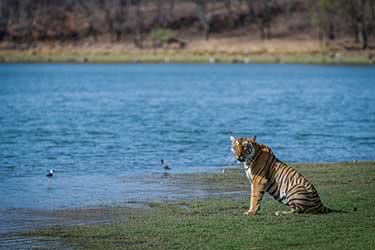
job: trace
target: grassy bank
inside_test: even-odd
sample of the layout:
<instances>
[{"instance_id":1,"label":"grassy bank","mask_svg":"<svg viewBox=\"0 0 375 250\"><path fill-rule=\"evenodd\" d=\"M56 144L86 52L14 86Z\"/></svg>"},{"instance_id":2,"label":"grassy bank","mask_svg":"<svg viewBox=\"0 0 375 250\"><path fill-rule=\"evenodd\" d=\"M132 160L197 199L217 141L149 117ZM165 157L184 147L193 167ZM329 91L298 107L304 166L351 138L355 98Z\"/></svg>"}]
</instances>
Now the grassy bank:
<instances>
[{"instance_id":1,"label":"grassy bank","mask_svg":"<svg viewBox=\"0 0 375 250\"><path fill-rule=\"evenodd\" d=\"M357 48L347 49L348 45L345 41L329 44L323 44L319 41L307 39L285 39L257 40L250 36L242 36L238 37L214 37L208 40L193 38L187 41L189 45L185 49L155 48L148 47L143 49L136 48L132 42L110 43L103 42L99 43L87 42L82 42L74 44L46 42L24 47L10 43L0 43L0 62L62 62L85 63L209 63L293 63L316 64L373 64L375 60L375 51L371 49L363 51Z\"/></svg>"},{"instance_id":2,"label":"grassy bank","mask_svg":"<svg viewBox=\"0 0 375 250\"><path fill-rule=\"evenodd\" d=\"M369 58L368 54L362 53L341 54L319 53L269 53L265 54L261 53L242 53L238 52L232 53L197 51L184 51L180 52L172 51L142 51L137 53L121 52L97 52L93 53L87 52L73 52L69 51L61 52L44 52L38 53L27 51L0 51L0 63L17 63L21 62L28 63L246 63L290 63L313 64L373 64L374 60Z\"/></svg>"},{"instance_id":3,"label":"grassy bank","mask_svg":"<svg viewBox=\"0 0 375 250\"><path fill-rule=\"evenodd\" d=\"M296 215L276 217L274 211L288 209L267 196L263 203L261 213L255 217L249 217L242 215L248 205L248 194L241 192L227 193L225 196L200 200L149 203L142 208L117 208L115 213L111 210L113 223L109 224L103 224L76 226L59 226L34 230L23 235L37 237L57 238L65 244L80 249L241 249L372 249L375 244L375 162L361 162L357 163L317 164L293 165L301 172L312 181L321 194L321 198L328 207L350 211L353 207L357 207L359 211L354 212L323 215ZM237 169L215 174L203 174L181 175L176 176L175 181L203 185L209 188L228 191L248 190L248 183L241 170ZM82 209L82 217L86 213Z\"/></svg>"}]
</instances>

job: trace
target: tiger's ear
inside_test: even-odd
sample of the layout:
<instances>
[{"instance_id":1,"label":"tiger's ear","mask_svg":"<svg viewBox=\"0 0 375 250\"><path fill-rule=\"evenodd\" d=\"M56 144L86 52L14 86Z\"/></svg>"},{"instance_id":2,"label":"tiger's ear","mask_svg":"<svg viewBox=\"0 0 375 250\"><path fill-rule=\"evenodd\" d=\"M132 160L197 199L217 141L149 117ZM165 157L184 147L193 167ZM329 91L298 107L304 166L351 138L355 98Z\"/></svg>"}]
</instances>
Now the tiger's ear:
<instances>
[{"instance_id":1,"label":"tiger's ear","mask_svg":"<svg viewBox=\"0 0 375 250\"><path fill-rule=\"evenodd\" d=\"M230 139L233 144L236 140L236 138L232 136L230 136Z\"/></svg>"},{"instance_id":2,"label":"tiger's ear","mask_svg":"<svg viewBox=\"0 0 375 250\"><path fill-rule=\"evenodd\" d=\"M255 143L256 141L256 135L254 135L253 140Z\"/></svg>"}]
</instances>

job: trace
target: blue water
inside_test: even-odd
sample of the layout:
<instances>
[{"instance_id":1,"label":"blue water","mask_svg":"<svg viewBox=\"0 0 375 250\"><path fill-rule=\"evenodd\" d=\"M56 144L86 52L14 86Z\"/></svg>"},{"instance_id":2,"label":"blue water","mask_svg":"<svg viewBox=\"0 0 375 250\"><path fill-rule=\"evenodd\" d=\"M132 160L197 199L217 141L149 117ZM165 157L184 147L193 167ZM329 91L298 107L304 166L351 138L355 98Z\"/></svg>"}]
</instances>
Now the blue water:
<instances>
[{"instance_id":1,"label":"blue water","mask_svg":"<svg viewBox=\"0 0 375 250\"><path fill-rule=\"evenodd\" d=\"M225 166L229 163L230 147L229 135L248 136L257 135L257 140L270 146L279 159L289 162L330 162L375 159L375 68L370 66L250 65L142 65L2 64L0 71L0 208L51 208L77 206L103 205L124 200L131 194L136 197L153 191L144 189L140 183L125 184L120 177L143 175L161 172L159 161L164 158L172 167L174 173L201 171ZM51 167L58 171L49 183L45 175Z\"/></svg>"}]
</instances>

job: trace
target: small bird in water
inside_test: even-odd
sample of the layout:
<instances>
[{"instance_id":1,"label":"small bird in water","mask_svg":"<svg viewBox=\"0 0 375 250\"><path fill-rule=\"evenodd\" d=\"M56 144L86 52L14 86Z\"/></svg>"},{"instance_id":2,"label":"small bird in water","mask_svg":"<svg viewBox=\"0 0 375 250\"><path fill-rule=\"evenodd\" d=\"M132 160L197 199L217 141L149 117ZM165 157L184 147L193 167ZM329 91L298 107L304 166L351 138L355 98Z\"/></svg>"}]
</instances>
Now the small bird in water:
<instances>
[{"instance_id":1,"label":"small bird in water","mask_svg":"<svg viewBox=\"0 0 375 250\"><path fill-rule=\"evenodd\" d=\"M53 169L50 169L48 175L47 173L46 177L51 178L53 175Z\"/></svg>"},{"instance_id":2,"label":"small bird in water","mask_svg":"<svg viewBox=\"0 0 375 250\"><path fill-rule=\"evenodd\" d=\"M165 163L163 159L161 159L161 167L165 170L171 170L171 168Z\"/></svg>"}]
</instances>

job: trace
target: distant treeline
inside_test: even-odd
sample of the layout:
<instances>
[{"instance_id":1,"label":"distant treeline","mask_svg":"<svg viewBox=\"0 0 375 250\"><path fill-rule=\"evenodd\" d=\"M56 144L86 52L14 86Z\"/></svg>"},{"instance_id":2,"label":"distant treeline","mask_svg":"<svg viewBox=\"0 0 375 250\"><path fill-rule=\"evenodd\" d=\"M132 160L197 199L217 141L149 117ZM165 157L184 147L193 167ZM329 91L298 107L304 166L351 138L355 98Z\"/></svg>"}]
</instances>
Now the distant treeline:
<instances>
[{"instance_id":1,"label":"distant treeline","mask_svg":"<svg viewBox=\"0 0 375 250\"><path fill-rule=\"evenodd\" d=\"M0 0L0 41L13 41L17 43L31 44L37 41L77 41L87 38L96 39L106 37L111 41L116 42L124 40L132 40L137 46L142 47L143 42L154 29L161 28L177 31L186 34L200 35L208 39L214 34L236 30L245 34L253 34L263 39L269 39L282 36L292 36L296 33L304 33L321 40L334 40L340 38L350 38L356 43L360 44L363 49L367 48L375 32L375 0L218 0L214 1L206 0ZM289 32L285 34L278 34L276 27L284 26Z\"/></svg>"}]
</instances>

